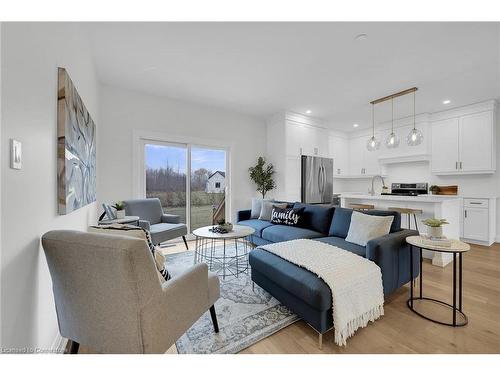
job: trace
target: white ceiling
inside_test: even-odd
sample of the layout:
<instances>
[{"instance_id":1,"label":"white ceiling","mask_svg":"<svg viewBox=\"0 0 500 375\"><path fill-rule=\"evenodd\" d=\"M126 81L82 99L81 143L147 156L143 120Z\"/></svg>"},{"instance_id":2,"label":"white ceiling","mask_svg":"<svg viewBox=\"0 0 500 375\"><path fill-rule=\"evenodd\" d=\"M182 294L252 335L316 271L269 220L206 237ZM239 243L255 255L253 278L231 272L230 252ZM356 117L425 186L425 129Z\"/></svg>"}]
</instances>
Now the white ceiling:
<instances>
[{"instance_id":1,"label":"white ceiling","mask_svg":"<svg viewBox=\"0 0 500 375\"><path fill-rule=\"evenodd\" d=\"M100 80L107 84L140 91L225 108L263 118L284 109L303 113L310 108L313 116L324 119L335 129L348 131L353 130L352 123L360 123L359 129L371 126L371 109L368 101L417 85L417 113L436 111L500 96L500 23L88 23L83 26L89 32ZM412 101L404 98L395 101L396 117L412 114ZM376 108L376 119L385 121L390 118L390 104L383 104ZM354 36L365 32L369 37L363 41L356 41ZM453 102L447 106L441 103L446 98Z\"/></svg>"}]
</instances>

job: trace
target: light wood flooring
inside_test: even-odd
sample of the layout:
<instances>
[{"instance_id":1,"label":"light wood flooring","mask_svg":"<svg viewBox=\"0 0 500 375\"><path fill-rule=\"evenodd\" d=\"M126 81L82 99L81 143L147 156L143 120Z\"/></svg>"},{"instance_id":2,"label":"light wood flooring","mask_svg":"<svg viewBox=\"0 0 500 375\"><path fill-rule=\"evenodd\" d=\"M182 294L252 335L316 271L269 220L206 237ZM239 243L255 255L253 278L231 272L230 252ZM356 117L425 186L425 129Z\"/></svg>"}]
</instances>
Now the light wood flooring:
<instances>
[{"instance_id":1,"label":"light wood flooring","mask_svg":"<svg viewBox=\"0 0 500 375\"><path fill-rule=\"evenodd\" d=\"M409 286L402 287L386 299L384 316L367 327L359 330L348 342L346 347L340 348L333 343L333 332L325 334L323 341L323 350L318 349L317 334L308 325L301 321L297 322L242 351L247 354L256 353L282 354L291 353L500 353L500 244L497 243L490 247L472 245L472 250L464 255L463 282L464 311L468 316L470 322L467 326L454 328L432 323L416 315L407 308L406 303L409 292ZM424 295L451 302L452 264L444 268L433 266L427 260L424 264ZM179 243L172 247L161 249L165 254L185 251L184 244ZM194 248L194 241L189 241L190 249ZM427 308L428 312L442 313L437 309L432 311Z\"/></svg>"}]
</instances>

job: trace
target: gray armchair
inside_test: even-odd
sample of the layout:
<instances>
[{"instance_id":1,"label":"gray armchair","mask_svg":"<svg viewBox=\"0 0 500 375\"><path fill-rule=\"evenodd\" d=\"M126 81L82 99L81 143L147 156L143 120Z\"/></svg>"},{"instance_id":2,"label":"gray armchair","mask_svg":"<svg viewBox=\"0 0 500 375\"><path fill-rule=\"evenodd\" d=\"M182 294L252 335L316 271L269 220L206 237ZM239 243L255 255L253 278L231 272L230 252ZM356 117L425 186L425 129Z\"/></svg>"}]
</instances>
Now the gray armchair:
<instances>
[{"instance_id":1,"label":"gray armchair","mask_svg":"<svg viewBox=\"0 0 500 375\"><path fill-rule=\"evenodd\" d=\"M185 236L187 233L187 228L186 224L180 222L180 217L177 215L164 214L159 198L145 198L147 199L126 200L124 201L125 207L125 212L127 216L137 216L140 218L139 225L150 232L153 243L156 245L162 242L177 238L182 236L186 249L189 249Z\"/></svg>"},{"instance_id":2,"label":"gray armchair","mask_svg":"<svg viewBox=\"0 0 500 375\"><path fill-rule=\"evenodd\" d=\"M144 240L123 236L64 230L55 230L43 235L42 242L52 280L59 329L62 336L72 340L72 352L77 352L80 343L102 353L163 353L172 346L181 335L209 309L216 333L218 328L214 305L219 296L219 281L216 275L209 272L206 264L200 263L184 271L174 270L172 280L161 283L158 278L152 254Z\"/></svg>"}]
</instances>

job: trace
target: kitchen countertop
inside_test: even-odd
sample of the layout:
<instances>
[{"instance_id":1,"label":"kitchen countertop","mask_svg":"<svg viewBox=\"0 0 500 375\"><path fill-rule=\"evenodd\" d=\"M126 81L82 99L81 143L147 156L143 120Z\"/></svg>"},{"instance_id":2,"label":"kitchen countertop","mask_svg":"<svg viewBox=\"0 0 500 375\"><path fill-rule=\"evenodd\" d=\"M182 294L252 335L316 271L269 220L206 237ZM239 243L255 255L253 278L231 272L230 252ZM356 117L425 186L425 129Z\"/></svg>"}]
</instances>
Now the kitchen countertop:
<instances>
[{"instance_id":1,"label":"kitchen countertop","mask_svg":"<svg viewBox=\"0 0 500 375\"><path fill-rule=\"evenodd\" d=\"M435 203L439 203L445 201L461 199L463 198L459 196L447 195L427 195L411 196L389 195L383 195L377 194L373 195L362 193L352 193L346 192L344 193L340 193L340 198L354 199L375 200L398 201L414 202Z\"/></svg>"}]
</instances>

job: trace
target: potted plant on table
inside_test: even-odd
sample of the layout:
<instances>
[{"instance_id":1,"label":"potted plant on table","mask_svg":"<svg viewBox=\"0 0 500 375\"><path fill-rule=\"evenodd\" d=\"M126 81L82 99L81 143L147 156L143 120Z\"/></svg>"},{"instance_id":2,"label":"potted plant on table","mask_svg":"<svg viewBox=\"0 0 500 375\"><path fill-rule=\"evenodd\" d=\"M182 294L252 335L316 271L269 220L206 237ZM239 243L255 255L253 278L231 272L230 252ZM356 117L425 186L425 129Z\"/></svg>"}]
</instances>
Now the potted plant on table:
<instances>
[{"instance_id":1,"label":"potted plant on table","mask_svg":"<svg viewBox=\"0 0 500 375\"><path fill-rule=\"evenodd\" d=\"M125 206L124 202L121 201L117 201L113 206L114 209L115 207L117 219L121 219L125 218Z\"/></svg>"},{"instance_id":2,"label":"potted plant on table","mask_svg":"<svg viewBox=\"0 0 500 375\"><path fill-rule=\"evenodd\" d=\"M431 239L439 239L443 238L442 226L446 224L449 224L446 219L442 219L430 218L422 221L425 225L429 227L429 229L428 233Z\"/></svg>"}]
</instances>

